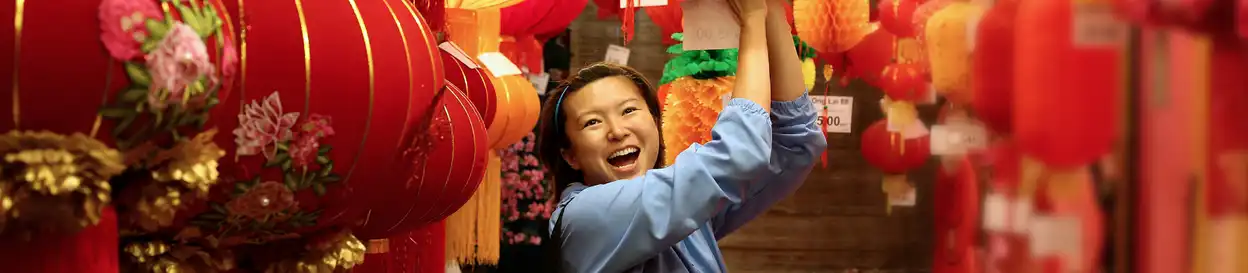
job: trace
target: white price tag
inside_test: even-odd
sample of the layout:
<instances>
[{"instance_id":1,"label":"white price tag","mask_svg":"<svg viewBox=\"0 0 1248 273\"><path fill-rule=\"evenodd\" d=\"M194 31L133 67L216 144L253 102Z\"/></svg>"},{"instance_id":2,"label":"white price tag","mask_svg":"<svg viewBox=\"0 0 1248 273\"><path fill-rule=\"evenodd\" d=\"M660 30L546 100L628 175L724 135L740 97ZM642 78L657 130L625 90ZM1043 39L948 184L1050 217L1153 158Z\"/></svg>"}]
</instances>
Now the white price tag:
<instances>
[{"instance_id":1,"label":"white price tag","mask_svg":"<svg viewBox=\"0 0 1248 273\"><path fill-rule=\"evenodd\" d=\"M1008 231L1008 224L1010 216L1010 203L1007 196L995 193L989 193L984 197L983 210L983 228L988 231Z\"/></svg>"},{"instance_id":2,"label":"white price tag","mask_svg":"<svg viewBox=\"0 0 1248 273\"><path fill-rule=\"evenodd\" d=\"M853 103L853 97L847 96L835 96L809 95L813 103L814 108L818 115L818 126L822 127L826 126L825 132L830 133L851 133L852 129Z\"/></svg>"},{"instance_id":3,"label":"white price tag","mask_svg":"<svg viewBox=\"0 0 1248 273\"><path fill-rule=\"evenodd\" d=\"M1061 258L1063 268L1082 268L1082 220L1074 216L1038 215L1032 218L1030 224L1029 241L1030 251L1034 257L1055 256Z\"/></svg>"},{"instance_id":4,"label":"white price tag","mask_svg":"<svg viewBox=\"0 0 1248 273\"><path fill-rule=\"evenodd\" d=\"M889 206L911 207L915 206L917 202L916 189L913 187L909 187L904 195L897 198L888 198L888 202Z\"/></svg>"},{"instance_id":5,"label":"white price tag","mask_svg":"<svg viewBox=\"0 0 1248 273\"><path fill-rule=\"evenodd\" d=\"M1030 228L1030 222L1033 217L1033 201L1029 198L1016 198L1011 202L1010 209L1011 209L1010 214L1009 225L1011 230L1017 233L1027 233Z\"/></svg>"},{"instance_id":6,"label":"white price tag","mask_svg":"<svg viewBox=\"0 0 1248 273\"><path fill-rule=\"evenodd\" d=\"M528 74L528 79L537 91L538 95L545 95L550 78L550 74L545 72L537 74Z\"/></svg>"},{"instance_id":7,"label":"white price tag","mask_svg":"<svg viewBox=\"0 0 1248 273\"><path fill-rule=\"evenodd\" d=\"M936 155L963 155L970 151L980 149L987 147L987 130L983 127L975 124L963 122L953 122L943 125L934 125L931 129L930 146L931 154Z\"/></svg>"},{"instance_id":8,"label":"white price tag","mask_svg":"<svg viewBox=\"0 0 1248 273\"><path fill-rule=\"evenodd\" d=\"M608 46L604 62L614 63L620 65L627 65L628 63L630 53L630 49L622 46L612 44Z\"/></svg>"},{"instance_id":9,"label":"white price tag","mask_svg":"<svg viewBox=\"0 0 1248 273\"><path fill-rule=\"evenodd\" d=\"M682 44L683 50L705 50L735 48L739 47L740 25L736 20L731 8L726 0L687 0L682 3L684 37Z\"/></svg>"},{"instance_id":10,"label":"white price tag","mask_svg":"<svg viewBox=\"0 0 1248 273\"><path fill-rule=\"evenodd\" d=\"M479 55L477 58L486 68L490 70L494 77L501 77L515 75L521 75L523 72L510 60L504 55L498 52L487 52Z\"/></svg>"},{"instance_id":11,"label":"white price tag","mask_svg":"<svg viewBox=\"0 0 1248 273\"><path fill-rule=\"evenodd\" d=\"M901 137L906 140L928 136L930 132L926 125L920 120L915 120L914 122L910 123L910 125L903 129L899 132Z\"/></svg>"},{"instance_id":12,"label":"white price tag","mask_svg":"<svg viewBox=\"0 0 1248 273\"><path fill-rule=\"evenodd\" d=\"M1078 3L1074 4L1072 27L1072 41L1076 46L1091 47L1113 47L1122 45L1127 41L1129 33L1129 25L1119 18L1114 9L1109 3Z\"/></svg>"},{"instance_id":13,"label":"white price tag","mask_svg":"<svg viewBox=\"0 0 1248 273\"><path fill-rule=\"evenodd\" d=\"M447 52L457 59L457 60L471 69L475 69L479 68L476 62L472 61L468 54L453 42L447 41L438 45L439 49Z\"/></svg>"},{"instance_id":14,"label":"white price tag","mask_svg":"<svg viewBox=\"0 0 1248 273\"><path fill-rule=\"evenodd\" d=\"M668 5L668 0L633 0L634 7L642 7L659 6L663 6ZM628 0L619 0L621 10L622 9L627 7Z\"/></svg>"}]
</instances>

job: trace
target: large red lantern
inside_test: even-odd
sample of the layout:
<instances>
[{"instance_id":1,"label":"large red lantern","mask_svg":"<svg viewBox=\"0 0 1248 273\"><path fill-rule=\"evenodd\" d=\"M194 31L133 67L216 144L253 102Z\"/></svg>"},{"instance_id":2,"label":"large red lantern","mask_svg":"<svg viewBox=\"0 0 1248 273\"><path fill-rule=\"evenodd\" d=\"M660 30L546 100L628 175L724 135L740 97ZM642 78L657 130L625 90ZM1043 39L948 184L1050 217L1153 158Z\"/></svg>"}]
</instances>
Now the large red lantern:
<instances>
[{"instance_id":1,"label":"large red lantern","mask_svg":"<svg viewBox=\"0 0 1248 273\"><path fill-rule=\"evenodd\" d=\"M1056 1L1023 1L1019 3L1016 33L1014 84L1014 113L1015 137L1024 153L1035 157L1051 167L1064 168L1080 166L1094 162L1110 151L1118 130L1119 98L1123 81L1121 70L1122 49L1125 42L1126 26L1115 20L1102 20L1075 26L1076 5L1108 5L1105 1L1082 2ZM1100 18L1113 18L1111 14L1096 14L1092 12L1108 12L1103 9L1081 9L1087 13L1078 16L1105 16Z\"/></svg>"},{"instance_id":2,"label":"large red lantern","mask_svg":"<svg viewBox=\"0 0 1248 273\"><path fill-rule=\"evenodd\" d=\"M917 33L912 22L915 11L919 5L923 4L924 0L881 0L878 5L879 19L880 26L899 37L906 38L912 37Z\"/></svg>"},{"instance_id":3,"label":"large red lantern","mask_svg":"<svg viewBox=\"0 0 1248 273\"><path fill-rule=\"evenodd\" d=\"M529 0L500 10L500 33L502 40L499 45L499 51L512 60L524 71L535 74L543 71L543 55L542 44L535 39L534 33L530 32L535 25L541 21L542 16L535 16L549 14L557 7L558 0Z\"/></svg>"},{"instance_id":4,"label":"large red lantern","mask_svg":"<svg viewBox=\"0 0 1248 273\"><path fill-rule=\"evenodd\" d=\"M549 38L565 32L570 24L572 23L588 4L588 0L557 0L556 8L553 9L531 28L528 32L537 36L539 41L544 41Z\"/></svg>"},{"instance_id":5,"label":"large red lantern","mask_svg":"<svg viewBox=\"0 0 1248 273\"><path fill-rule=\"evenodd\" d=\"M974 54L972 54L972 80L973 106L979 119L991 130L1000 133L1011 133L1013 128L1012 118L1014 75L1015 22L1018 10L1018 0L999 1L982 16L977 28Z\"/></svg>"},{"instance_id":6,"label":"large red lantern","mask_svg":"<svg viewBox=\"0 0 1248 273\"><path fill-rule=\"evenodd\" d=\"M1209 174L1206 190L1209 214L1213 217L1248 214L1248 169L1248 136L1248 123L1241 118L1248 113L1248 79L1241 77L1245 71L1244 66L1248 58L1238 40L1225 35L1214 39L1212 45L1213 57L1211 57L1209 107L1209 157L1207 161Z\"/></svg>"},{"instance_id":7,"label":"large red lantern","mask_svg":"<svg viewBox=\"0 0 1248 273\"><path fill-rule=\"evenodd\" d=\"M861 149L863 157L871 164L886 173L895 174L903 173L922 166L930 156L929 144L927 136L908 139L904 139L901 133L888 131L887 120L880 120L868 127L861 135Z\"/></svg>"},{"instance_id":8,"label":"large red lantern","mask_svg":"<svg viewBox=\"0 0 1248 273\"><path fill-rule=\"evenodd\" d=\"M800 38L807 43L821 54L831 54L843 52L855 46L872 30L869 24L869 17L870 3L866 0L796 0L793 5L794 23Z\"/></svg>"},{"instance_id":9,"label":"large red lantern","mask_svg":"<svg viewBox=\"0 0 1248 273\"><path fill-rule=\"evenodd\" d=\"M402 185L386 189L394 192L391 196L411 201L387 200L377 199L363 224L352 230L362 239L382 239L404 233L414 228L444 219L465 203L473 194L484 177L488 147L485 124L467 96L454 85L448 83L424 136L413 140L419 147L408 152L417 159L420 166L416 175L406 179Z\"/></svg>"}]
</instances>

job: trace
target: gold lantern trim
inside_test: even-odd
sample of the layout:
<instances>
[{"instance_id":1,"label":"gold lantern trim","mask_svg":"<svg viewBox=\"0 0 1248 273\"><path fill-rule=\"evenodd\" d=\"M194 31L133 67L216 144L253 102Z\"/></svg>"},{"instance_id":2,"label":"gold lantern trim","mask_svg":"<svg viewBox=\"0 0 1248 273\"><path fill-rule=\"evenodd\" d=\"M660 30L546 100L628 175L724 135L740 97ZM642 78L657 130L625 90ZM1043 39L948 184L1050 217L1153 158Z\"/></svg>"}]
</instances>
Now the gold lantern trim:
<instances>
[{"instance_id":1,"label":"gold lantern trim","mask_svg":"<svg viewBox=\"0 0 1248 273\"><path fill-rule=\"evenodd\" d=\"M10 131L0 136L0 180L0 232L16 226L34 228L27 231L51 229L59 231L74 231L97 224L101 218L102 211L111 198L110 178L124 171L120 152L110 148L99 141L82 134L75 134L67 136L46 132Z\"/></svg>"}]
</instances>

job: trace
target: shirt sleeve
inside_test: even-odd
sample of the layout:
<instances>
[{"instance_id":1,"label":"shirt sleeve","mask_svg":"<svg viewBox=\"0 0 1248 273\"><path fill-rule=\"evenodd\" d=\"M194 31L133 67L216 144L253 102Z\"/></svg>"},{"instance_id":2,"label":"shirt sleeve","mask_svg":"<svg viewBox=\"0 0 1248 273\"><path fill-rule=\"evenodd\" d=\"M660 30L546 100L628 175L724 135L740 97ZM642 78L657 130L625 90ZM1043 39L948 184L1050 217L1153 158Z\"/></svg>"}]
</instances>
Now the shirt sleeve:
<instances>
[{"instance_id":1,"label":"shirt sleeve","mask_svg":"<svg viewBox=\"0 0 1248 273\"><path fill-rule=\"evenodd\" d=\"M716 239L723 238L766 211L779 201L795 192L804 182L813 168L815 160L827 147L826 137L816 123L817 113L807 93L797 99L790 101L778 101L772 103L772 142L769 166L763 175L757 176L759 182L749 184L746 196L741 202L727 206L714 217L712 224Z\"/></svg>"},{"instance_id":2,"label":"shirt sleeve","mask_svg":"<svg viewBox=\"0 0 1248 273\"><path fill-rule=\"evenodd\" d=\"M679 154L673 164L666 168L650 170L640 177L587 187L569 188L560 207L552 215L558 215L565 209L562 230L562 252L566 267L572 272L621 272L643 262L687 237L707 222L722 208L739 203L755 178L768 171L767 163L771 154L772 128L768 114L761 106L748 100L738 98L730 101L720 115L716 124L712 129L712 140L703 145L694 144ZM549 229L553 230L558 219L551 219Z\"/></svg>"}]
</instances>

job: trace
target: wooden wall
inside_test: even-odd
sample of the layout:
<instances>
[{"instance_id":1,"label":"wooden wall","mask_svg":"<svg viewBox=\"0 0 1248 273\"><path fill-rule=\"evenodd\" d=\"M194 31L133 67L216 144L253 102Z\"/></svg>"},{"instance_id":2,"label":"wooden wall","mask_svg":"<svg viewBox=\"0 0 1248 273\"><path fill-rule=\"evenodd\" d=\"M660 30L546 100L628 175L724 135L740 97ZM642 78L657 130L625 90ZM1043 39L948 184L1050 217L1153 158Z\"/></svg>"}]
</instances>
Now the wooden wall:
<instances>
[{"instance_id":1,"label":"wooden wall","mask_svg":"<svg viewBox=\"0 0 1248 273\"><path fill-rule=\"evenodd\" d=\"M798 192L773 208L765 215L720 242L731 273L841 272L847 269L880 269L886 272L927 272L931 259L932 218L931 189L934 163L910 176L918 184L918 205L913 208L894 209L892 215L886 215L884 197L879 186L880 174L860 157L858 134L833 134L829 136L828 163L826 168L818 167ZM593 1L572 26L572 71L586 64L602 60L608 44L623 44L618 18L598 20ZM669 58L661 44L659 30L641 11L636 17L636 34L629 46L631 53L629 64L642 72L655 83L661 76L663 65ZM860 132L873 122L884 117L877 106L882 93L865 85L855 84L847 88L833 86L828 95L846 95L855 97L854 132ZM932 121L935 112L932 106L921 109L926 121ZM816 89L822 95L823 85L821 81Z\"/></svg>"}]
</instances>

